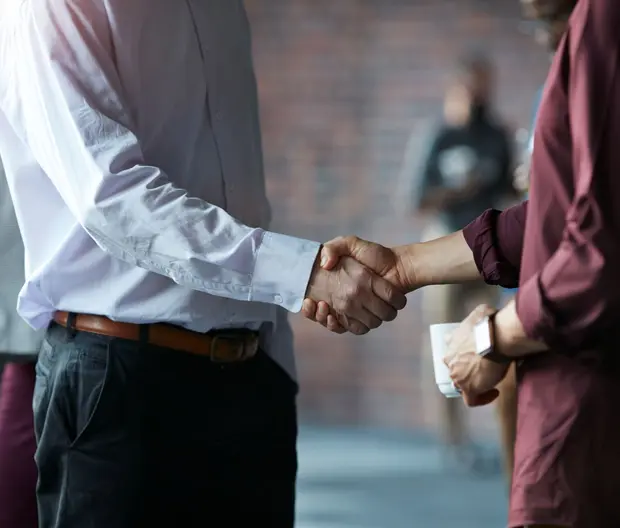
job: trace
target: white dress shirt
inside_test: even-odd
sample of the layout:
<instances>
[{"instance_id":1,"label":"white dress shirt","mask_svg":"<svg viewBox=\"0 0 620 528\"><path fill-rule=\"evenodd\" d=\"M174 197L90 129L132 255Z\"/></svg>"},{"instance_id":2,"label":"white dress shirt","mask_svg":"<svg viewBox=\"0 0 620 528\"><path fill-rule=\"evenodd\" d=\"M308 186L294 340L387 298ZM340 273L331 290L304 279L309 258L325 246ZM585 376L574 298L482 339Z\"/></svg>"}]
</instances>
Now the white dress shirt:
<instances>
[{"instance_id":1,"label":"white dress shirt","mask_svg":"<svg viewBox=\"0 0 620 528\"><path fill-rule=\"evenodd\" d=\"M242 0L11 0L0 3L0 147L26 249L26 281L18 299L18 311L35 329L47 326L55 310L103 315L115 320L138 323L167 322L201 332L220 328L271 325L268 349L292 374L291 336L285 310L299 311L320 244L267 231L270 215L264 181L256 86L252 62L250 32Z\"/></svg>"},{"instance_id":2,"label":"white dress shirt","mask_svg":"<svg viewBox=\"0 0 620 528\"><path fill-rule=\"evenodd\" d=\"M15 307L19 292L24 283L24 250L18 225L4 171L0 162L0 354L7 353L11 355L33 355L38 352L42 337L41 332L34 331L17 313Z\"/></svg>"}]
</instances>

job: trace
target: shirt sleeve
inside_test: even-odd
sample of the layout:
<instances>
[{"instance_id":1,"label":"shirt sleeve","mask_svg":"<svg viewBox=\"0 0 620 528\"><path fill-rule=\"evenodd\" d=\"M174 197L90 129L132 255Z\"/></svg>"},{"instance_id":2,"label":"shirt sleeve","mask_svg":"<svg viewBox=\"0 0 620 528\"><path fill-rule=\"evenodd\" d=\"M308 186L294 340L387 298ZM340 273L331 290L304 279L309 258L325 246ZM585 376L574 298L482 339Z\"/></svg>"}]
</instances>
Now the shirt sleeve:
<instances>
[{"instance_id":1,"label":"shirt sleeve","mask_svg":"<svg viewBox=\"0 0 620 528\"><path fill-rule=\"evenodd\" d=\"M613 0L579 2L567 35L568 73L568 114L572 142L574 197L566 215L562 241L546 265L523 285L517 297L518 314L528 336L545 342L555 348L575 349L599 345L607 330L617 326L620 312L620 281L617 274L620 269L620 179L617 172L620 167L620 150L617 145L620 134L620 79L618 70L620 61L620 4Z\"/></svg>"},{"instance_id":2,"label":"shirt sleeve","mask_svg":"<svg viewBox=\"0 0 620 528\"><path fill-rule=\"evenodd\" d=\"M23 18L14 37L16 52L22 58L16 67L16 81L21 100L18 131L76 219L101 248L117 258L168 277L178 284L214 295L240 300L278 304L291 311L299 311L320 244L243 225L224 210L188 193L174 184L174 175L148 163L141 150L133 107L124 100L122 84L116 68L109 24L103 2L49 1L24 3Z\"/></svg>"},{"instance_id":3,"label":"shirt sleeve","mask_svg":"<svg viewBox=\"0 0 620 528\"><path fill-rule=\"evenodd\" d=\"M507 288L516 288L519 283L521 256L522 256L525 225L527 214L528 202L526 201L503 211L489 209L463 229L464 238L471 249L477 266L483 278L488 284L497 285Z\"/></svg>"}]
</instances>

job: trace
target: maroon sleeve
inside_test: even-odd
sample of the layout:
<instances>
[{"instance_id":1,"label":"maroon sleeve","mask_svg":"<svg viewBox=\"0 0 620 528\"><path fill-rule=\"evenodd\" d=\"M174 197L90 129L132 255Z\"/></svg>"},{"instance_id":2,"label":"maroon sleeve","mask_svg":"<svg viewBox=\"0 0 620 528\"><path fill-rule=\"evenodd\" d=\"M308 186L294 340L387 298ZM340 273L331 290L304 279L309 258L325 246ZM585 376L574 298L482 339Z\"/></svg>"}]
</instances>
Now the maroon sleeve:
<instances>
[{"instance_id":1,"label":"maroon sleeve","mask_svg":"<svg viewBox=\"0 0 620 528\"><path fill-rule=\"evenodd\" d=\"M585 0L577 5L567 36L564 61L568 66L568 113L567 124L570 128L574 189L573 198L566 214L562 241L543 268L522 285L517 296L517 312L528 336L554 347L582 348L596 346L620 323L620 172L620 33L620 2L616 0Z\"/></svg>"},{"instance_id":2,"label":"maroon sleeve","mask_svg":"<svg viewBox=\"0 0 620 528\"><path fill-rule=\"evenodd\" d=\"M524 233L528 202L525 201L502 212L492 209L488 210L462 230L466 241L472 250L476 264L487 284L499 285L508 288L516 288L518 285Z\"/></svg>"}]
</instances>

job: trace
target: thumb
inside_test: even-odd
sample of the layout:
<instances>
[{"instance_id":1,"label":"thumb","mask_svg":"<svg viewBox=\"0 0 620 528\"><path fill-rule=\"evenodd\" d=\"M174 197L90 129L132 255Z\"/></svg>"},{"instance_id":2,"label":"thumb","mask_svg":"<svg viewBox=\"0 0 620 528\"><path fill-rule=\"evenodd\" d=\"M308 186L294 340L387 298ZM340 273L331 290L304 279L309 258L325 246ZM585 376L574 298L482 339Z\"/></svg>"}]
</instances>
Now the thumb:
<instances>
[{"instance_id":1,"label":"thumb","mask_svg":"<svg viewBox=\"0 0 620 528\"><path fill-rule=\"evenodd\" d=\"M324 244L321 251L320 266L326 270L331 270L336 266L340 259L340 257L347 256L351 256L355 248L355 237L339 237Z\"/></svg>"}]
</instances>

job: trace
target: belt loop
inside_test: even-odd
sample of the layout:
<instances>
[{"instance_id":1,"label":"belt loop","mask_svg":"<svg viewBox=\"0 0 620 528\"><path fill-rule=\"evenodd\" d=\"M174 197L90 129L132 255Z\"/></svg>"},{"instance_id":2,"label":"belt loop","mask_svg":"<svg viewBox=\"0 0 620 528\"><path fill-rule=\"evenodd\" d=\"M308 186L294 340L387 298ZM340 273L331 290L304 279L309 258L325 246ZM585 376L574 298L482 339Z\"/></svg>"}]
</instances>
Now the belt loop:
<instances>
[{"instance_id":1,"label":"belt loop","mask_svg":"<svg viewBox=\"0 0 620 528\"><path fill-rule=\"evenodd\" d=\"M76 328L77 314L73 312L68 312L67 315L67 328L73 331L75 331Z\"/></svg>"},{"instance_id":2,"label":"belt loop","mask_svg":"<svg viewBox=\"0 0 620 528\"><path fill-rule=\"evenodd\" d=\"M146 324L141 324L143 325L139 325L139 341L141 346L143 346L148 345L149 341L149 335L150 325Z\"/></svg>"},{"instance_id":3,"label":"belt loop","mask_svg":"<svg viewBox=\"0 0 620 528\"><path fill-rule=\"evenodd\" d=\"M66 329L68 334L70 338L74 339L77 333L76 326L77 318L77 314L73 312L67 312L67 320Z\"/></svg>"}]
</instances>

